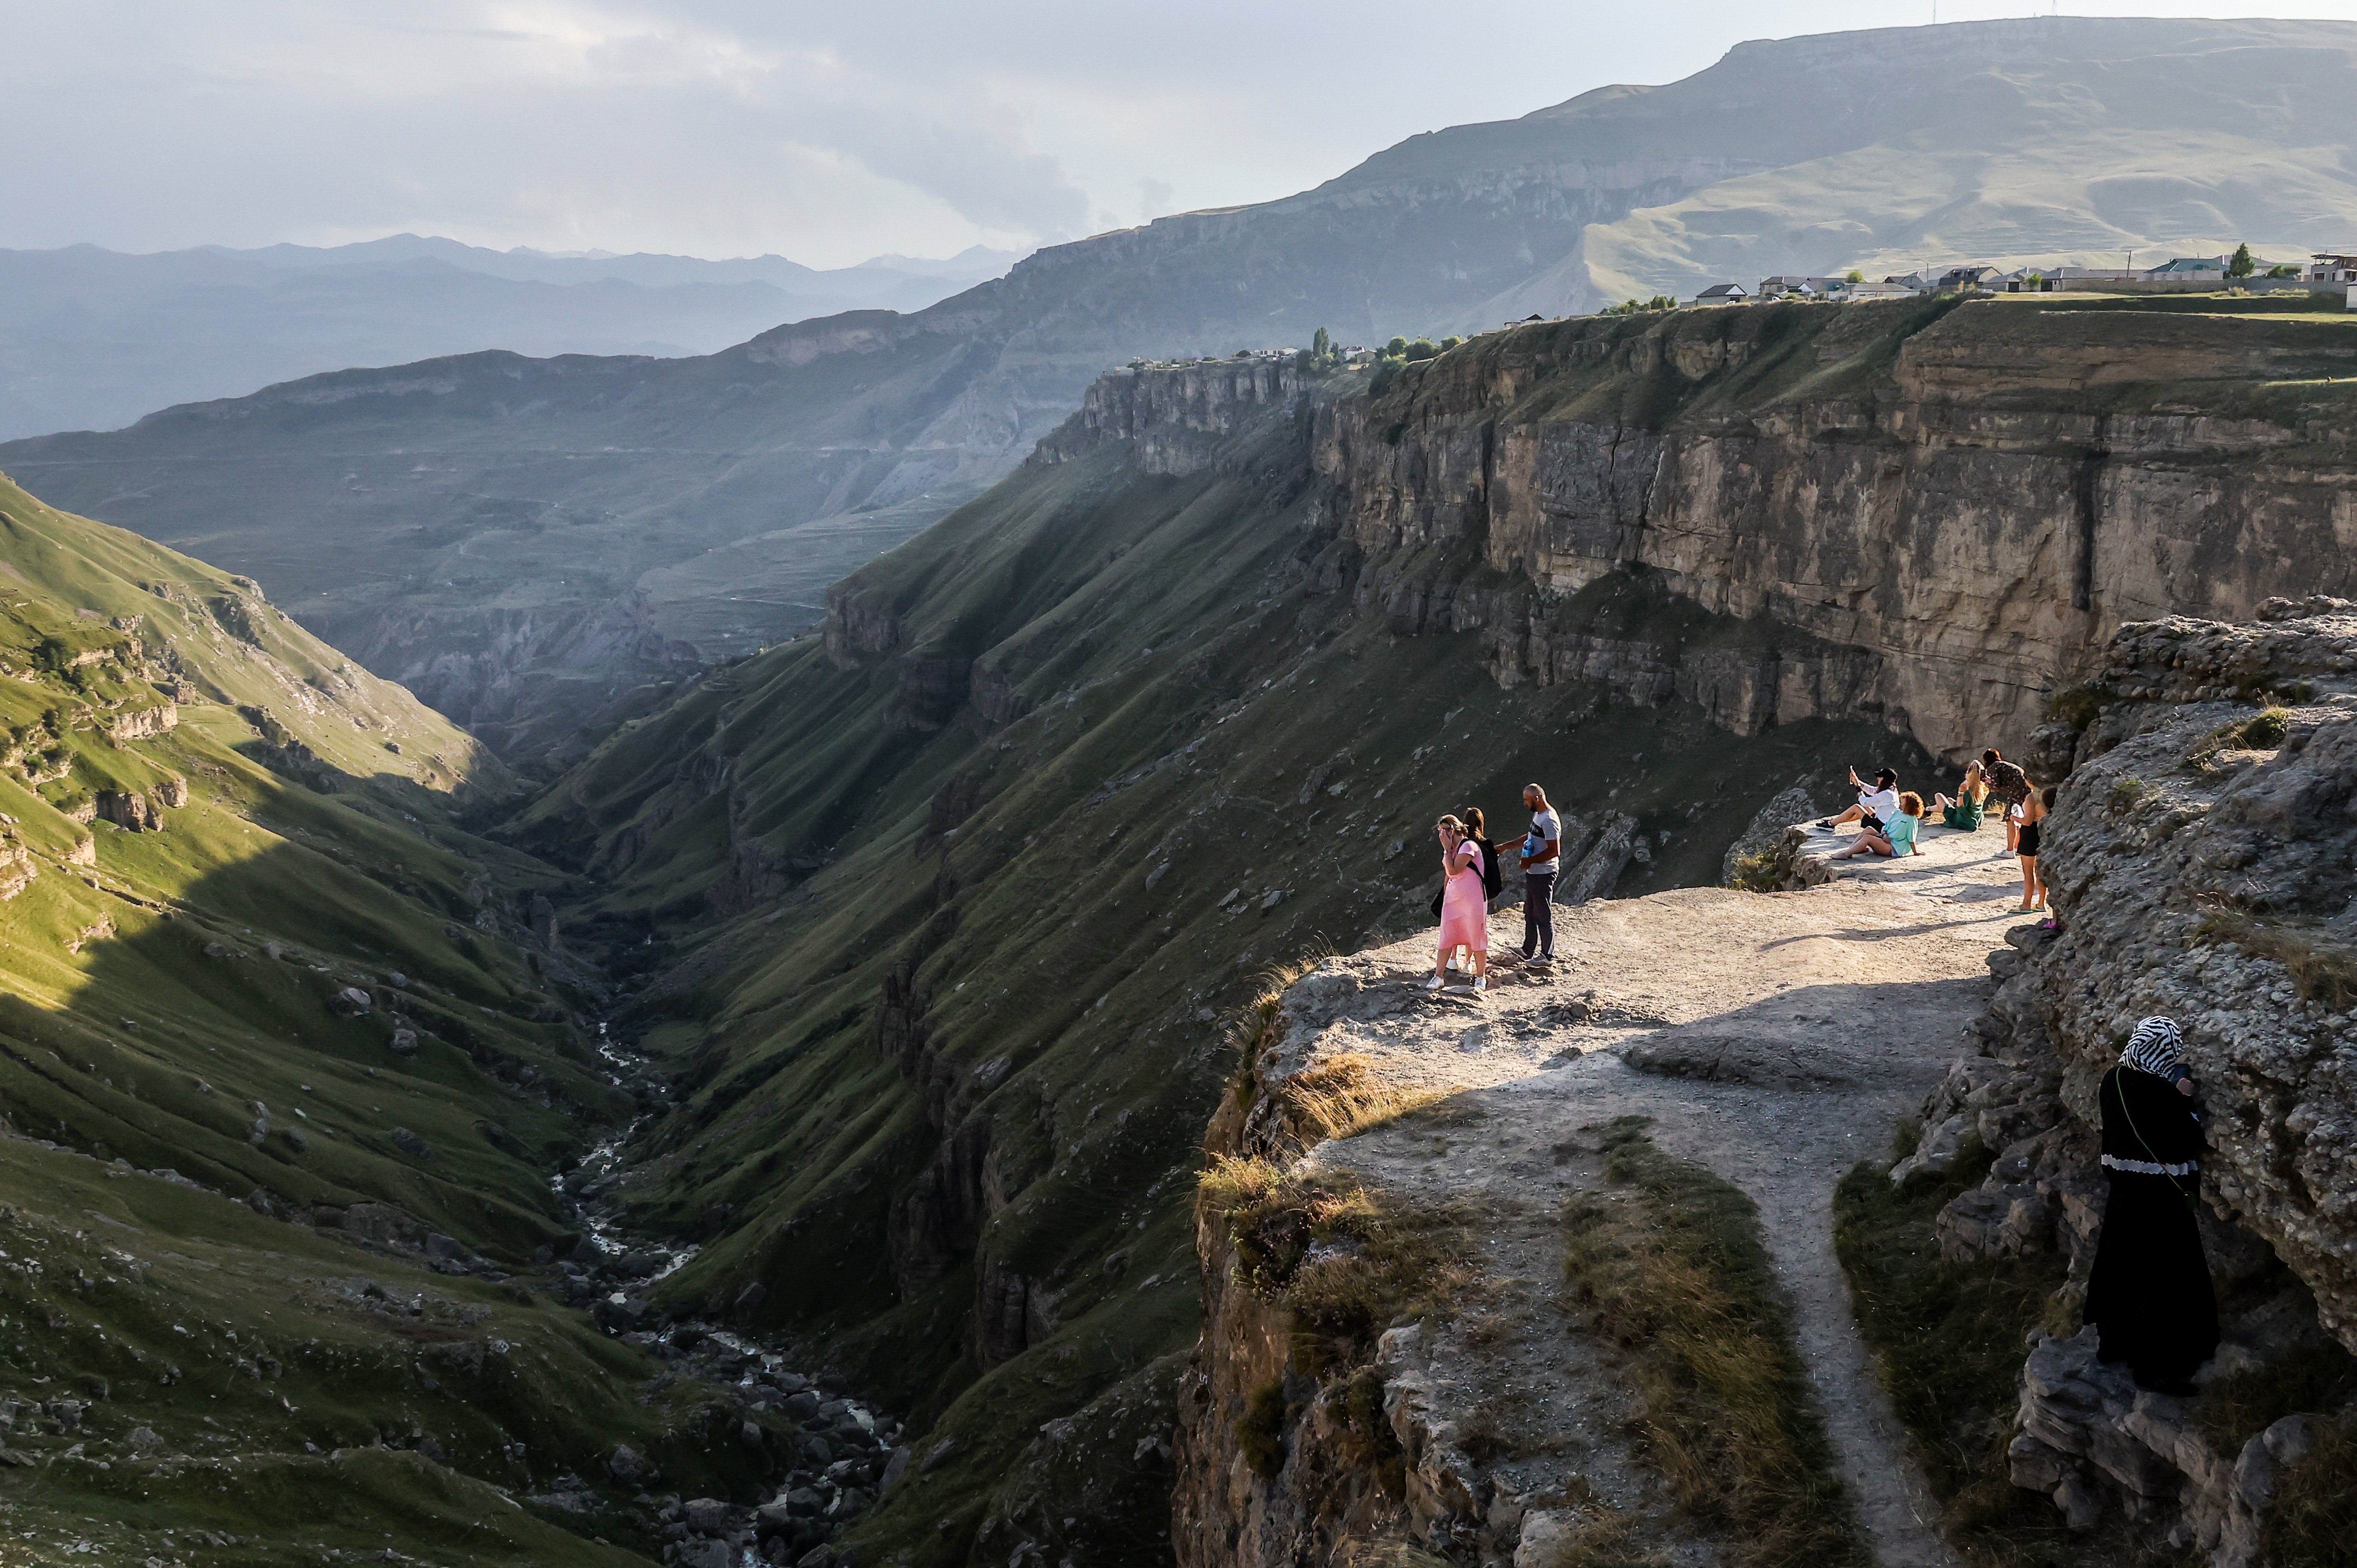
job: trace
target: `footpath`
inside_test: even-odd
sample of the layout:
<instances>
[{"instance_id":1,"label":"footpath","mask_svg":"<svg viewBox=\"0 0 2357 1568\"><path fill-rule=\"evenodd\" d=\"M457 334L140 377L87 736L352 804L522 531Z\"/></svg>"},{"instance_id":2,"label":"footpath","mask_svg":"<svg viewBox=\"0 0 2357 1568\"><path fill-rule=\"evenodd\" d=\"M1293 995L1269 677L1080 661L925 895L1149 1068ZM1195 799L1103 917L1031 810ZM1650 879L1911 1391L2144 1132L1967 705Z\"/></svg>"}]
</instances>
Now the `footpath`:
<instances>
[{"instance_id":1,"label":"footpath","mask_svg":"<svg viewBox=\"0 0 2357 1568\"><path fill-rule=\"evenodd\" d=\"M1648 1116L1655 1143L1740 1187L1754 1201L1848 1488L1881 1564L1956 1564L1856 1326L1832 1240L1832 1197L1838 1179L1859 1159L1885 1155L1895 1122L1917 1107L1959 1051L1960 1032L1995 988L1985 961L2020 916L2018 866L1995 824L1969 833L1926 829L1921 854L1904 861L1826 861L1852 834L1811 829L1797 856L1805 889L1765 896L1711 887L1558 910L1559 961L1552 973L1518 962L1519 912L1491 918L1491 988L1478 995L1460 979L1435 997L1419 987L1430 969L1431 934L1320 965L1286 995L1281 1072L1354 1053L1383 1081L1421 1096L1446 1091L1445 1105L1319 1147L1318 1161L1419 1202L1467 1202L1482 1216L1489 1308L1425 1337L1417 1368L1437 1409L1512 1412L1516 1438L1491 1475L1500 1495L1544 1492L1570 1463L1606 1504L1642 1518L1668 1519L1661 1485L1632 1459L1620 1424L1629 1398L1564 1312L1563 1199L1600 1178L1596 1127L1623 1115Z\"/></svg>"}]
</instances>

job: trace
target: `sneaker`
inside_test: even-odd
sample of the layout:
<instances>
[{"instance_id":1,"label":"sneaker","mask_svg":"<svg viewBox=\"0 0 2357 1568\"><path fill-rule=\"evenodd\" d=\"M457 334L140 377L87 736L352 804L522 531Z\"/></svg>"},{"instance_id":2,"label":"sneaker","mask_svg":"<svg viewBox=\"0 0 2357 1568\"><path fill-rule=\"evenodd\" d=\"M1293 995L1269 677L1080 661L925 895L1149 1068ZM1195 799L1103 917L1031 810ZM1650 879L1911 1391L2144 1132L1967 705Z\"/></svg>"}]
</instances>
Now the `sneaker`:
<instances>
[{"instance_id":1,"label":"sneaker","mask_svg":"<svg viewBox=\"0 0 2357 1568\"><path fill-rule=\"evenodd\" d=\"M1423 989L1427 992L1437 992L1443 988L1445 982L1442 976L1436 974L1426 978L1423 984Z\"/></svg>"},{"instance_id":2,"label":"sneaker","mask_svg":"<svg viewBox=\"0 0 2357 1568\"><path fill-rule=\"evenodd\" d=\"M1815 824L1818 829L1828 830L1835 828L1836 822L1832 819L1823 819Z\"/></svg>"},{"instance_id":3,"label":"sneaker","mask_svg":"<svg viewBox=\"0 0 2357 1568\"><path fill-rule=\"evenodd\" d=\"M1543 967L1552 967L1555 961L1553 954L1542 954L1531 961L1534 966Z\"/></svg>"},{"instance_id":4,"label":"sneaker","mask_svg":"<svg viewBox=\"0 0 2357 1568\"><path fill-rule=\"evenodd\" d=\"M1476 993L1480 993L1486 991L1486 978L1481 976L1476 976L1471 983L1471 989Z\"/></svg>"}]
</instances>

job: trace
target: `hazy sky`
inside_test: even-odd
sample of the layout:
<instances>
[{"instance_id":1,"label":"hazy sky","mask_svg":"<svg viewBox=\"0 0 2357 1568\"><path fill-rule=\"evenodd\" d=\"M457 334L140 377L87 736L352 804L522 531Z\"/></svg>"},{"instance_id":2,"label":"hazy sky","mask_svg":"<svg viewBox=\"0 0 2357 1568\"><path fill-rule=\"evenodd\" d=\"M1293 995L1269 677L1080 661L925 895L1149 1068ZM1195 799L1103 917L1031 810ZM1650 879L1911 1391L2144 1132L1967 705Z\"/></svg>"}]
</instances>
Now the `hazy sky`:
<instances>
[{"instance_id":1,"label":"hazy sky","mask_svg":"<svg viewBox=\"0 0 2357 1568\"><path fill-rule=\"evenodd\" d=\"M1514 116L1610 81L1662 82L1702 69L1740 39L1932 20L1932 0L1862 10L1782 0L1668 0L1643 5L1505 0L1171 0L1160 5L1075 0L991 5L961 0L0 0L0 57L10 61L0 138L0 246L329 243L412 230L486 244L737 254L776 252L815 265L842 264L883 252L941 256L977 242L1026 248L1189 208L1265 199L1312 185L1405 135L1452 124ZM2339 4L2068 5L2074 14L2357 17L2357 0ZM2044 6L1939 0L1940 21L2029 15Z\"/></svg>"}]
</instances>

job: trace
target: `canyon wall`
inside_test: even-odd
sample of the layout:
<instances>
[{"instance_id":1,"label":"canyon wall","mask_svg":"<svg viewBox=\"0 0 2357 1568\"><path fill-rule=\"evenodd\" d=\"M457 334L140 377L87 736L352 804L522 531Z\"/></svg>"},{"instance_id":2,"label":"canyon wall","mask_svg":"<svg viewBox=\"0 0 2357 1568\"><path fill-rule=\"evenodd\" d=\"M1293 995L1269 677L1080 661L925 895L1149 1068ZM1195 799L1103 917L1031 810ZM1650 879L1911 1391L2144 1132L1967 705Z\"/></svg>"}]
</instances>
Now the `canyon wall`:
<instances>
[{"instance_id":1,"label":"canyon wall","mask_svg":"<svg viewBox=\"0 0 2357 1568\"><path fill-rule=\"evenodd\" d=\"M2088 673L2118 625L2169 611L2242 619L2272 595L2357 589L2357 447L2346 419L2357 332L2314 317L1947 302L1768 307L1567 322L1491 335L1402 373L1382 397L1338 400L1319 411L1312 456L1333 488L1334 532L1368 564L1358 596L1406 631L1480 629L1501 682L1609 679L1636 694L1690 698L1739 733L1830 712L1875 716L1953 762L1990 743L2018 748L2041 720L2048 696ZM1595 635L1581 593L1619 571L1648 575L1669 594L1749 629L1677 649Z\"/></svg>"}]
</instances>

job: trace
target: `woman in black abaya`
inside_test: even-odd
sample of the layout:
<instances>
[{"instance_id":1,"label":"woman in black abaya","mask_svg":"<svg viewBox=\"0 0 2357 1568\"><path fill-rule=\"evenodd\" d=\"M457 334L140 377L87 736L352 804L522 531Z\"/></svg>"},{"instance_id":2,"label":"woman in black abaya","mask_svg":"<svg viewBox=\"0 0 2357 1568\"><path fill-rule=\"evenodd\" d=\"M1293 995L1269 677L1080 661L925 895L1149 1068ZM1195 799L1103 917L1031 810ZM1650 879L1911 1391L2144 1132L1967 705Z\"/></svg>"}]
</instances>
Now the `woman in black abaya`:
<instances>
[{"instance_id":1,"label":"woman in black abaya","mask_svg":"<svg viewBox=\"0 0 2357 1568\"><path fill-rule=\"evenodd\" d=\"M2102 1115L2102 1162L2109 1179L2108 1201L2085 1304L2084 1318L2099 1326L2101 1361L2128 1365L2139 1387L2179 1395L2192 1392L2191 1375L2214 1352L2219 1337L2215 1300L2196 1223L2200 1160L2204 1145L2190 1071L2178 1059L2182 1036L2173 1019L2153 1015L2137 1024L2120 1059L2098 1086Z\"/></svg>"}]
</instances>

